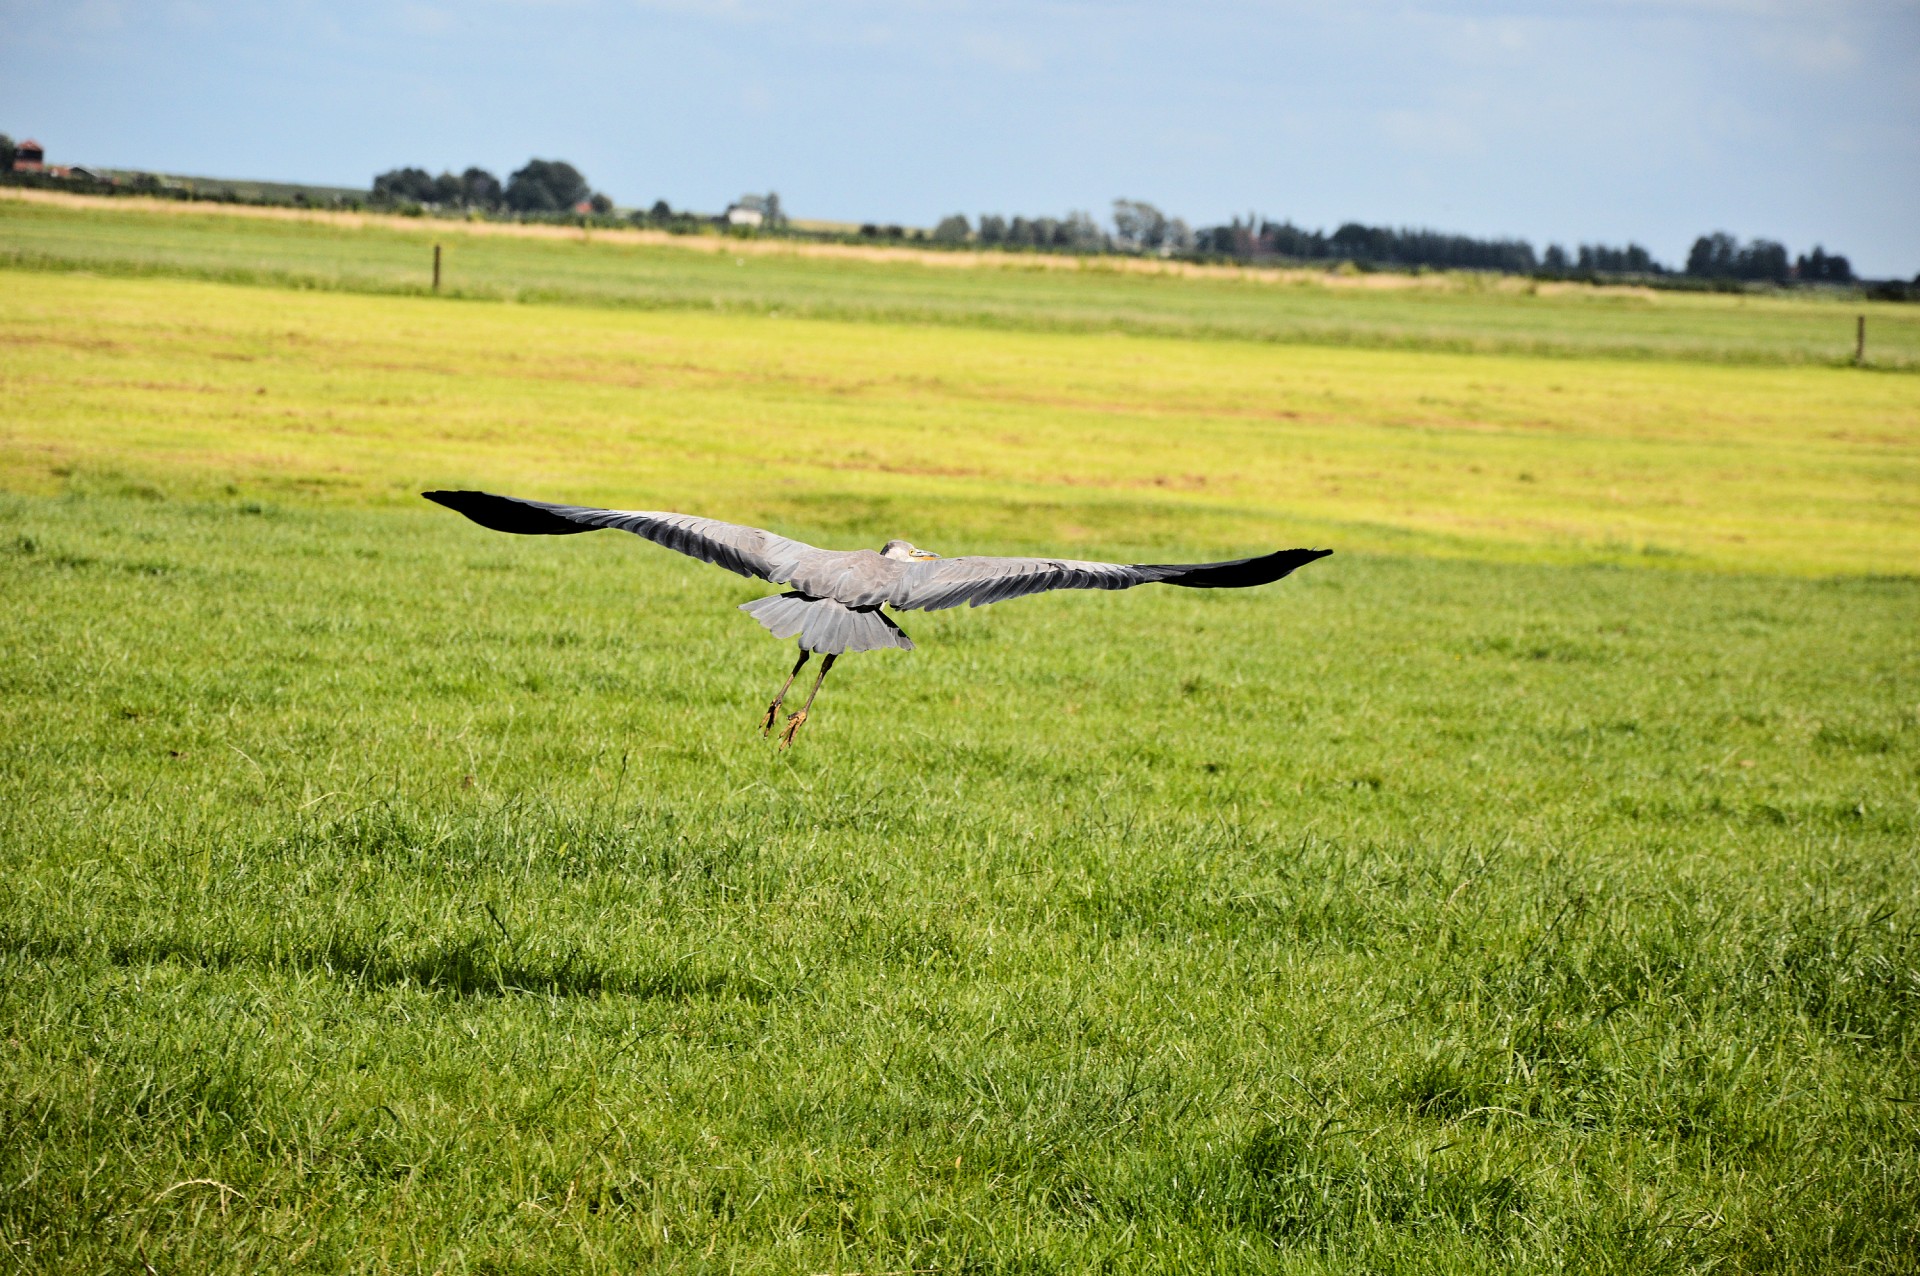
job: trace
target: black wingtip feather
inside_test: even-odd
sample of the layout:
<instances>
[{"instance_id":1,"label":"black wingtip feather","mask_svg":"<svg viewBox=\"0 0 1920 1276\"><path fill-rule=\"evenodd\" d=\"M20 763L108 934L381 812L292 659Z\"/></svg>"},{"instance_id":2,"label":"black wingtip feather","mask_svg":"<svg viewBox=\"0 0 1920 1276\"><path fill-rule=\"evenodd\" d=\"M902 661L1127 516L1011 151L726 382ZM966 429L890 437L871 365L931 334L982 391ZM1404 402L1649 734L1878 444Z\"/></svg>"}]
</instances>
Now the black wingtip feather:
<instances>
[{"instance_id":1,"label":"black wingtip feather","mask_svg":"<svg viewBox=\"0 0 1920 1276\"><path fill-rule=\"evenodd\" d=\"M484 492L439 490L421 493L424 498L459 512L478 524L496 531L525 535L552 535L575 534L595 529L574 523L540 504Z\"/></svg>"},{"instance_id":2,"label":"black wingtip feather","mask_svg":"<svg viewBox=\"0 0 1920 1276\"><path fill-rule=\"evenodd\" d=\"M1185 566L1179 575L1165 578L1161 583L1194 588L1244 588L1262 585L1281 579L1303 566L1331 554L1332 550L1290 549L1259 557L1216 563Z\"/></svg>"}]
</instances>

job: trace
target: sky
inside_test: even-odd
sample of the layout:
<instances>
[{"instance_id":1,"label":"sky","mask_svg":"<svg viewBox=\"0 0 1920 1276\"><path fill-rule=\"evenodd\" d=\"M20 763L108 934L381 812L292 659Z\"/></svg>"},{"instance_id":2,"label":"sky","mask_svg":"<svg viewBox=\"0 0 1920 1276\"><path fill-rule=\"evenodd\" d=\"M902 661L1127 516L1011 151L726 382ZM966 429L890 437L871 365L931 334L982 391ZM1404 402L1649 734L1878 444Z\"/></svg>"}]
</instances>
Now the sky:
<instances>
[{"instance_id":1,"label":"sky","mask_svg":"<svg viewBox=\"0 0 1920 1276\"><path fill-rule=\"evenodd\" d=\"M1249 213L1329 231L1347 220L1566 244L1639 242L1678 265L1696 235L1717 230L1846 253L1866 276L1912 278L1920 269L1920 0L1618 0L1614 3L1208 0L1169 4L975 0L412 0L402 3L200 0L0 0L7 52L0 74L0 131L43 142L50 161L364 187L384 169L485 167L503 176L533 156L569 160L619 203L719 211L744 192L777 191L791 216L929 226L947 213L1108 216L1114 198L1145 199L1199 227Z\"/></svg>"}]
</instances>

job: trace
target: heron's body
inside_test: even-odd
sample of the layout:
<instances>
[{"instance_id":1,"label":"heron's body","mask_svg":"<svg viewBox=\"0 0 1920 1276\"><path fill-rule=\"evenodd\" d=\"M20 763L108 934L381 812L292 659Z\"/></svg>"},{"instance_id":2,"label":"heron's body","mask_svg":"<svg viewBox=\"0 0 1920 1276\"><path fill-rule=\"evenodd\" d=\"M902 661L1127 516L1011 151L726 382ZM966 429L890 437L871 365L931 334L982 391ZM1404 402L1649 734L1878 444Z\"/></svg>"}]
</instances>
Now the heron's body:
<instances>
[{"instance_id":1,"label":"heron's body","mask_svg":"<svg viewBox=\"0 0 1920 1276\"><path fill-rule=\"evenodd\" d=\"M797 638L801 651L795 674L813 652L825 655L827 668L839 654L887 648L913 650L914 643L883 610L938 610L966 604L979 606L1052 589L1124 589L1155 582L1194 588L1242 588L1275 581L1331 551L1294 549L1253 558L1206 564L1124 564L1044 558L941 557L896 539L880 551L822 549L757 528L672 513L624 511L546 503L479 492L437 491L422 494L492 529L518 534L563 535L601 529L627 530L666 547L738 573L791 587L788 592L742 605L777 638ZM782 740L789 742L808 711L804 708L791 718ZM786 688L767 711L769 729Z\"/></svg>"}]
</instances>

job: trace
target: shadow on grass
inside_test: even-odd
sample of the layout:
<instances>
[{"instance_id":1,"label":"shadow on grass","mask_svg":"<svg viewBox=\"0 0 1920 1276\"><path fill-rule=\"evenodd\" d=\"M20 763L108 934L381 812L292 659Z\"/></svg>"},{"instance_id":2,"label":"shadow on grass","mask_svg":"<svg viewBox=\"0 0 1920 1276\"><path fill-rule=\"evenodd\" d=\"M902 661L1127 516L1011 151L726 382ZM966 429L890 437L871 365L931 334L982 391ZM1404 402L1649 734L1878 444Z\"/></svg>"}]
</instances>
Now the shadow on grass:
<instances>
[{"instance_id":1,"label":"shadow on grass","mask_svg":"<svg viewBox=\"0 0 1920 1276\"><path fill-rule=\"evenodd\" d=\"M758 1004L774 1000L780 993L770 983L733 973L704 971L685 959L646 971L617 970L573 949L557 960L530 959L515 953L507 944L476 938L443 941L414 952L399 952L349 936L331 935L307 945L263 947L156 936L128 940L90 939L41 934L0 936L0 952L30 960L95 959L126 968L173 964L213 971L242 968L322 973L372 990L407 987L464 998L527 995L558 997L613 997L676 1001L734 998Z\"/></svg>"}]
</instances>

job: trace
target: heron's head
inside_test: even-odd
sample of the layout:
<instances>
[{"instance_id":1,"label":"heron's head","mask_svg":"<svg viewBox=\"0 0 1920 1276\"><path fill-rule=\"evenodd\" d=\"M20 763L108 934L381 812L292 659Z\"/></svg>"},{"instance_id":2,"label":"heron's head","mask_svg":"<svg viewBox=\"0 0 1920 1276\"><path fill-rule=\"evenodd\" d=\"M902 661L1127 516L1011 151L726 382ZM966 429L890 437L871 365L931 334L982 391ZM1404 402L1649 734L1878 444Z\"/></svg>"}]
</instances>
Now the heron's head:
<instances>
[{"instance_id":1,"label":"heron's head","mask_svg":"<svg viewBox=\"0 0 1920 1276\"><path fill-rule=\"evenodd\" d=\"M938 554L917 548L905 540L895 539L886 543L881 552L882 556L889 559L905 561L924 561L940 558Z\"/></svg>"}]
</instances>

